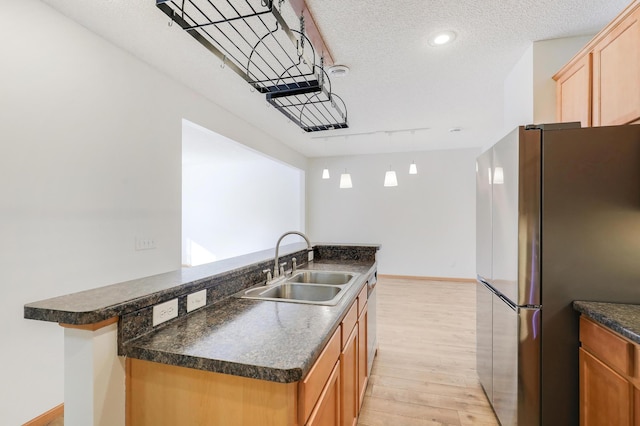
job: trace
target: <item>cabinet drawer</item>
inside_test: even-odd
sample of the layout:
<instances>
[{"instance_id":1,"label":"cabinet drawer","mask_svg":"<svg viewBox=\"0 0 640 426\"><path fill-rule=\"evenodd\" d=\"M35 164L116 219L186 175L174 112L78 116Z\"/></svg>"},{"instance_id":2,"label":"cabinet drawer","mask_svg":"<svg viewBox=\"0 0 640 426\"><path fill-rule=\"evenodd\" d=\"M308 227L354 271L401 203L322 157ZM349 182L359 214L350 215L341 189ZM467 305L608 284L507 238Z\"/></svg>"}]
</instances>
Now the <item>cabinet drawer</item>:
<instances>
[{"instance_id":1,"label":"cabinet drawer","mask_svg":"<svg viewBox=\"0 0 640 426\"><path fill-rule=\"evenodd\" d=\"M353 305L352 305L347 314L344 318L342 322L342 339L341 348L342 350L345 346L351 333L355 326L357 321L358 313L357 302L354 301Z\"/></svg>"},{"instance_id":2,"label":"cabinet drawer","mask_svg":"<svg viewBox=\"0 0 640 426\"><path fill-rule=\"evenodd\" d=\"M300 424L305 424L318 400L325 385L330 377L333 370L339 358L341 351L341 335L340 328L338 328L305 378L300 382L299 393L299 402Z\"/></svg>"},{"instance_id":3,"label":"cabinet drawer","mask_svg":"<svg viewBox=\"0 0 640 426\"><path fill-rule=\"evenodd\" d=\"M365 285L359 294L357 299L358 307L358 314L359 316L362 312L367 302L368 285Z\"/></svg>"},{"instance_id":4,"label":"cabinet drawer","mask_svg":"<svg viewBox=\"0 0 640 426\"><path fill-rule=\"evenodd\" d=\"M627 375L632 375L634 371L633 367L634 345L630 342L588 319L581 315L580 320L580 340L584 348L607 364L616 369L620 372Z\"/></svg>"}]
</instances>

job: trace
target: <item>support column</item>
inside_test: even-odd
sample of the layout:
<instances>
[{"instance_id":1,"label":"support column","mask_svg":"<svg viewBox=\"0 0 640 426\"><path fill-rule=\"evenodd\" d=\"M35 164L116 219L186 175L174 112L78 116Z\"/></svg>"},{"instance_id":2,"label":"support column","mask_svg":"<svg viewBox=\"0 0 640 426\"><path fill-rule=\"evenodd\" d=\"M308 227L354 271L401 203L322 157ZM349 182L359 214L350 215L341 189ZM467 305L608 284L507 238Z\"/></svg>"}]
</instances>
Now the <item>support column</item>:
<instances>
[{"instance_id":1,"label":"support column","mask_svg":"<svg viewBox=\"0 0 640 426\"><path fill-rule=\"evenodd\" d=\"M109 426L125 424L125 367L124 358L117 356L117 317L100 323L80 326L64 324L64 359L64 407L65 425L76 426Z\"/></svg>"}]
</instances>

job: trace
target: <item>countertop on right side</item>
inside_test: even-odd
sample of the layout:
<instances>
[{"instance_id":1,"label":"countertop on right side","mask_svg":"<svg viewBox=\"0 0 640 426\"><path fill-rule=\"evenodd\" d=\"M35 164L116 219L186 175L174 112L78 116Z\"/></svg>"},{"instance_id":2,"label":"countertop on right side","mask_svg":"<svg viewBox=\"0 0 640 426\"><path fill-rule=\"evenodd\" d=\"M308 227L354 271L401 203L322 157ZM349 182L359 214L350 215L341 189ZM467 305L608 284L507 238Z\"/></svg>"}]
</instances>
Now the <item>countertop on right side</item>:
<instances>
[{"instance_id":1,"label":"countertop on right side","mask_svg":"<svg viewBox=\"0 0 640 426\"><path fill-rule=\"evenodd\" d=\"M640 344L640 305L586 301L573 301L573 308L577 311L587 316L600 324L605 326L636 343Z\"/></svg>"}]
</instances>

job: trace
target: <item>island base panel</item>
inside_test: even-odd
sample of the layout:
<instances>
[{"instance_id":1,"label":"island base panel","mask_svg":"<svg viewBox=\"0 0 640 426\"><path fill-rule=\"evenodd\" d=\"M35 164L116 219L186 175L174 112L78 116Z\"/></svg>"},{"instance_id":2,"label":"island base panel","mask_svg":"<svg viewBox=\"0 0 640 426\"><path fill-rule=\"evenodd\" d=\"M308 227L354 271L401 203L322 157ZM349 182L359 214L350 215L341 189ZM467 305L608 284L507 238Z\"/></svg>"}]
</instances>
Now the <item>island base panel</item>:
<instances>
[{"instance_id":1,"label":"island base panel","mask_svg":"<svg viewBox=\"0 0 640 426\"><path fill-rule=\"evenodd\" d=\"M127 426L151 425L156 426L182 424L205 425L250 425L279 426L296 424L296 411L297 383L278 383L186 368L127 358Z\"/></svg>"}]
</instances>

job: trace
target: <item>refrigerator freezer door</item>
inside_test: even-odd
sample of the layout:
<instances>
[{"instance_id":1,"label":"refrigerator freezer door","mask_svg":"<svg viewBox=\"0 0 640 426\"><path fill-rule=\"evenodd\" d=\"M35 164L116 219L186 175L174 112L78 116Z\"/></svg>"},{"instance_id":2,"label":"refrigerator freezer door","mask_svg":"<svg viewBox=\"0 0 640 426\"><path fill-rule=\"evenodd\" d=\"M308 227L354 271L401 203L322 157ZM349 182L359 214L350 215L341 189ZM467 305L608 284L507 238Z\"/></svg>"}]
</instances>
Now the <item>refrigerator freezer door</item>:
<instances>
[{"instance_id":1,"label":"refrigerator freezer door","mask_svg":"<svg viewBox=\"0 0 640 426\"><path fill-rule=\"evenodd\" d=\"M501 424L505 426L512 426L517 424L518 351L518 318L516 308L494 294L493 299L493 321L494 325L493 334L493 387L494 385L492 404L495 412Z\"/></svg>"},{"instance_id":2,"label":"refrigerator freezer door","mask_svg":"<svg viewBox=\"0 0 640 426\"><path fill-rule=\"evenodd\" d=\"M541 309L525 309L514 306L504 299L494 294L493 299L493 397L492 404L500 423L504 426L540 426L541 399L540 378L540 361L541 339L540 333L541 315Z\"/></svg>"},{"instance_id":3,"label":"refrigerator freezer door","mask_svg":"<svg viewBox=\"0 0 640 426\"><path fill-rule=\"evenodd\" d=\"M476 287L476 338L477 342L476 347L476 367L480 382L490 402L493 398L493 372L492 343L493 321L492 314L493 308L492 306L494 294L485 283L478 281Z\"/></svg>"},{"instance_id":4,"label":"refrigerator freezer door","mask_svg":"<svg viewBox=\"0 0 640 426\"><path fill-rule=\"evenodd\" d=\"M520 306L539 306L541 302L539 279L540 221L541 153L541 137L540 130L525 130L521 126L493 146L492 215L492 278L490 284L514 304Z\"/></svg>"}]
</instances>

